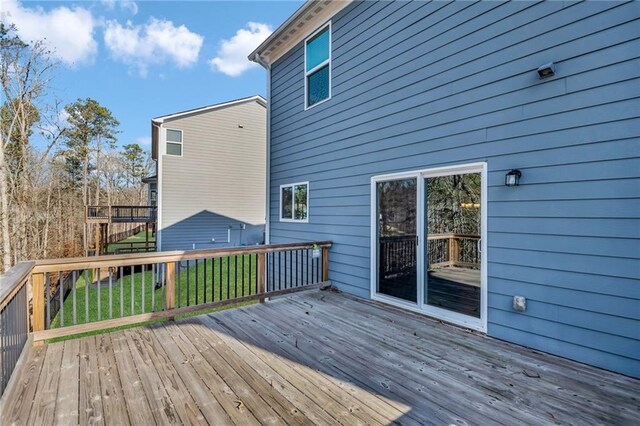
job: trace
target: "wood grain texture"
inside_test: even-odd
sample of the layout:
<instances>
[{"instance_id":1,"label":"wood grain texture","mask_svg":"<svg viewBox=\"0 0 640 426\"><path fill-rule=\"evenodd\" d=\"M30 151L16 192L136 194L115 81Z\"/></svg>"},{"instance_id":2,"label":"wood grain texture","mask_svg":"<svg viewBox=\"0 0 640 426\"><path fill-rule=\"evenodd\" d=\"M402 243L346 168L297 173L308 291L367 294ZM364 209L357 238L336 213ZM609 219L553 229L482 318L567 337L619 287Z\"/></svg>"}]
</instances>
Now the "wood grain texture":
<instances>
[{"instance_id":1,"label":"wood grain texture","mask_svg":"<svg viewBox=\"0 0 640 426\"><path fill-rule=\"evenodd\" d=\"M500 341L381 304L329 291L312 290L273 298L268 302L118 332L45 345L30 351L16 385L3 402L1 424L147 424L278 425L290 424L345 425L513 424L633 424L639 416L640 380L616 374Z\"/></svg>"}]
</instances>

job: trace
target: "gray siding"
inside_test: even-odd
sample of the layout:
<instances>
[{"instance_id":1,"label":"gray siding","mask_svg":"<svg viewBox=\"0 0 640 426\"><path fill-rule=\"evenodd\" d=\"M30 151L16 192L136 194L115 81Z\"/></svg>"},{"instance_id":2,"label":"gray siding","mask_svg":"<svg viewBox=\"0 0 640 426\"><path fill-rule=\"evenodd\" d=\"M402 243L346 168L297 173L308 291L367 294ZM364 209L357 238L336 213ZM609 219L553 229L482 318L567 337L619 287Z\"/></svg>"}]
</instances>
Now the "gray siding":
<instances>
[{"instance_id":1,"label":"gray siding","mask_svg":"<svg viewBox=\"0 0 640 426\"><path fill-rule=\"evenodd\" d=\"M244 244L262 243L265 222L266 148L266 109L254 100L220 109L185 116L165 121L162 128L178 129L183 131L183 157L163 155L160 168L161 212L161 250L177 250L204 249Z\"/></svg>"},{"instance_id":2,"label":"gray siding","mask_svg":"<svg viewBox=\"0 0 640 426\"><path fill-rule=\"evenodd\" d=\"M446 165L485 161L488 165L488 335L635 376L640 376L640 47L640 3L596 2L514 2L368 2L352 4L332 19L333 67L332 100L304 112L303 48L301 43L272 66L271 188L270 221L271 242L333 240L329 275L341 290L363 297L370 296L370 178L374 175ZM310 181L309 224L278 222L278 188L282 183ZM522 187L504 188L504 174L513 167L523 171ZM557 63L556 77L539 81L535 68L550 61ZM528 310L523 314L511 311L511 299L516 293L528 297Z\"/></svg>"}]
</instances>

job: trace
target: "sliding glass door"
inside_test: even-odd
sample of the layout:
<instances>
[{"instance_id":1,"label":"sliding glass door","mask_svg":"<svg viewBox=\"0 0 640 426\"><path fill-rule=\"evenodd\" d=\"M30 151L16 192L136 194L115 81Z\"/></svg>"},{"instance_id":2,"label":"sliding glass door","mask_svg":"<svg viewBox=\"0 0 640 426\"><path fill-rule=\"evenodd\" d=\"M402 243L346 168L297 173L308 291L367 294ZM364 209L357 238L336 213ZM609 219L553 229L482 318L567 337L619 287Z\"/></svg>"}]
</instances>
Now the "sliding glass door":
<instances>
[{"instance_id":1,"label":"sliding glass door","mask_svg":"<svg viewBox=\"0 0 640 426\"><path fill-rule=\"evenodd\" d=\"M377 293L411 302L417 303L417 252L416 248L417 230L417 178L402 179L377 182L376 187L377 197L376 214L377 219L376 232L378 260L377 287Z\"/></svg>"},{"instance_id":2,"label":"sliding glass door","mask_svg":"<svg viewBox=\"0 0 640 426\"><path fill-rule=\"evenodd\" d=\"M424 186L426 211L425 229L427 237L427 243L425 259L425 304L461 314L480 318L481 264L480 260L481 226L481 173L466 173L443 176L426 177Z\"/></svg>"},{"instance_id":3,"label":"sliding glass door","mask_svg":"<svg viewBox=\"0 0 640 426\"><path fill-rule=\"evenodd\" d=\"M486 224L486 177L485 164L479 163L376 177L372 179L372 292L374 299L420 311L444 320L480 330L486 330L486 262L483 257L484 235Z\"/></svg>"}]
</instances>

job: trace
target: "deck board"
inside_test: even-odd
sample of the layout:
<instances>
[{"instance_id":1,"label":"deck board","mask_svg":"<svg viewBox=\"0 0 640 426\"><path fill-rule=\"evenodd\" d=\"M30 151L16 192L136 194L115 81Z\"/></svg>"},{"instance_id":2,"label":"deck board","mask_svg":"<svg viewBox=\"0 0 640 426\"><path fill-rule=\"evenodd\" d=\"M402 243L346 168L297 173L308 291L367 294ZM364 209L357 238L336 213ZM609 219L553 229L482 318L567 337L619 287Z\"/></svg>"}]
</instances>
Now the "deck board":
<instances>
[{"instance_id":1,"label":"deck board","mask_svg":"<svg viewBox=\"0 0 640 426\"><path fill-rule=\"evenodd\" d=\"M265 303L159 324L32 348L11 394L4 397L1 424L206 424L269 425L300 424L383 425L394 423L407 424L631 424L639 418L640 381L497 340L381 304L330 292L308 291Z\"/></svg>"}]
</instances>

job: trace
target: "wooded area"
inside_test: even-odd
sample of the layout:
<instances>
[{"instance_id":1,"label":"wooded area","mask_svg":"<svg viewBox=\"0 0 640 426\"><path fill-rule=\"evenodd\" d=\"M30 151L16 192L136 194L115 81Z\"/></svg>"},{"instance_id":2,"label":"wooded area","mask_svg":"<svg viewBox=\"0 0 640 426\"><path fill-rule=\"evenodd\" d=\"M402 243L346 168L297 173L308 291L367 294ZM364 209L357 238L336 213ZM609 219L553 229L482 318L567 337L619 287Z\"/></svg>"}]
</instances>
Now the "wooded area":
<instances>
[{"instance_id":1,"label":"wooded area","mask_svg":"<svg viewBox=\"0 0 640 426\"><path fill-rule=\"evenodd\" d=\"M146 187L140 180L150 173L152 163L147 152L137 144L118 145L119 123L110 110L92 98L81 99L63 106L56 95L55 80L58 64L41 41L26 43L17 36L13 27L0 24L0 82L2 86L2 103L0 108L0 250L2 257L0 273L23 259L40 259L84 255L83 246L90 246L96 236L87 234L84 225L85 206L104 204L142 205L147 203ZM112 232L121 232L117 225L113 225Z\"/></svg>"}]
</instances>

